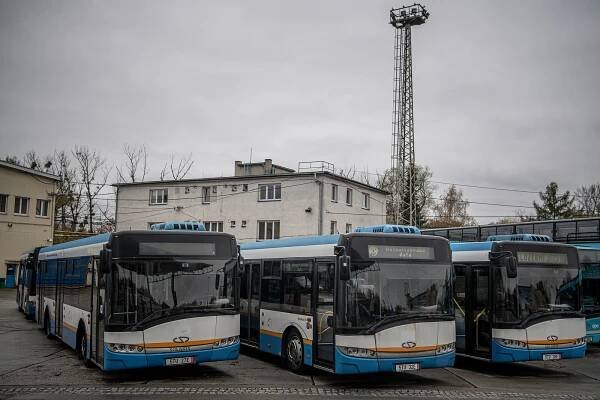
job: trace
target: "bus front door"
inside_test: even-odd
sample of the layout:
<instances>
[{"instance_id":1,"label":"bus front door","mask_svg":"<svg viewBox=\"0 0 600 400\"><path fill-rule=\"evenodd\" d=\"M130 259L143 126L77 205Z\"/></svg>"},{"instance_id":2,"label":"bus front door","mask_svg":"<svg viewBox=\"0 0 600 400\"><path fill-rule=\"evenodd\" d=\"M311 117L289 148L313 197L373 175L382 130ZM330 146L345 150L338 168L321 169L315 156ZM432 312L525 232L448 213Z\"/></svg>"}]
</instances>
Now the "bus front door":
<instances>
[{"instance_id":1,"label":"bus front door","mask_svg":"<svg viewBox=\"0 0 600 400\"><path fill-rule=\"evenodd\" d=\"M334 302L335 262L317 262L316 281L317 284L313 286L316 292L316 314L313 319L314 325L313 351L315 352L314 363L330 368L334 368Z\"/></svg>"},{"instance_id":2,"label":"bus front door","mask_svg":"<svg viewBox=\"0 0 600 400\"><path fill-rule=\"evenodd\" d=\"M55 301L55 327L54 334L59 337L62 337L63 315L64 288L65 284L66 260L59 260L57 264L56 280ZM69 262L73 262L70 259Z\"/></svg>"},{"instance_id":3,"label":"bus front door","mask_svg":"<svg viewBox=\"0 0 600 400\"><path fill-rule=\"evenodd\" d=\"M241 331L241 337L244 338L253 345L258 345L259 340L260 326L260 263L250 263L245 265L241 284L246 286L241 291L241 303L247 303L241 305Z\"/></svg>"},{"instance_id":4,"label":"bus front door","mask_svg":"<svg viewBox=\"0 0 600 400\"><path fill-rule=\"evenodd\" d=\"M101 366L103 365L104 345L104 314L103 316L104 309L103 302L104 286L103 281L105 277L101 276L99 266L101 261L96 258L92 258L92 290L91 299L92 303L91 312L91 355L90 353L91 359L97 362Z\"/></svg>"},{"instance_id":5,"label":"bus front door","mask_svg":"<svg viewBox=\"0 0 600 400\"><path fill-rule=\"evenodd\" d=\"M489 265L476 265L469 267L468 275L467 298L468 299L466 325L467 323L466 336L467 353L478 356L489 357L490 353L491 335L490 313L491 308L490 289L490 272Z\"/></svg>"}]
</instances>

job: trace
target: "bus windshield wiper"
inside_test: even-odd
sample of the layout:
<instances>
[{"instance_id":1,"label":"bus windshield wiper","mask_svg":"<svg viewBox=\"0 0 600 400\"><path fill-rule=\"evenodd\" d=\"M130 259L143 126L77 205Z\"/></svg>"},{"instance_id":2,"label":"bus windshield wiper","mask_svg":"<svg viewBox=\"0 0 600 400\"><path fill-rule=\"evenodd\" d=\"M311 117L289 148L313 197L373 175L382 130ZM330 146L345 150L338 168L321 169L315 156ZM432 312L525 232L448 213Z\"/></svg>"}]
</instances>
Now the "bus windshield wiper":
<instances>
[{"instance_id":1,"label":"bus windshield wiper","mask_svg":"<svg viewBox=\"0 0 600 400\"><path fill-rule=\"evenodd\" d=\"M546 317L547 316L570 316L574 314L578 314L580 312L576 310L547 310L543 311L538 311L530 315L521 322L521 324L526 324L534 320Z\"/></svg>"},{"instance_id":2,"label":"bus windshield wiper","mask_svg":"<svg viewBox=\"0 0 600 400\"><path fill-rule=\"evenodd\" d=\"M130 328L130 330L135 330L144 324L150 321L161 317L164 315L169 315L171 312L172 308L162 308L160 309L155 311L151 313L139 321Z\"/></svg>"},{"instance_id":3,"label":"bus windshield wiper","mask_svg":"<svg viewBox=\"0 0 600 400\"><path fill-rule=\"evenodd\" d=\"M386 316L367 329L366 332L370 334L375 332L378 328L392 322L396 322L411 319L437 319L441 317L447 317L446 315L438 313L434 314L424 313L411 313L407 314L402 314Z\"/></svg>"}]
</instances>

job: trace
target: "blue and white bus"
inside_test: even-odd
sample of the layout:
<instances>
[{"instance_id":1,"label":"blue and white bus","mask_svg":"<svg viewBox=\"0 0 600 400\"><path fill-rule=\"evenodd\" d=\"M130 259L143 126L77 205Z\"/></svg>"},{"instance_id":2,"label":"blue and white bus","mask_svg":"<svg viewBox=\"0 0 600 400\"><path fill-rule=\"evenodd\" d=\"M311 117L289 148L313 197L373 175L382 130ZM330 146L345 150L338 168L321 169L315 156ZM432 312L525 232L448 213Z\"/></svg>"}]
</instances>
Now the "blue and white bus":
<instances>
[{"instance_id":1,"label":"blue and white bus","mask_svg":"<svg viewBox=\"0 0 600 400\"><path fill-rule=\"evenodd\" d=\"M16 278L16 301L18 309L24 313L27 319L35 319L36 291L36 268L39 252L43 247L37 247L22 254L15 274Z\"/></svg>"},{"instance_id":2,"label":"blue and white bus","mask_svg":"<svg viewBox=\"0 0 600 400\"><path fill-rule=\"evenodd\" d=\"M577 250L574 246L550 242L550 237L534 235L503 235L489 237L486 242L451 243L455 277L454 300L457 334L456 346L457 354L498 362L510 362L536 360L552 360L584 357L586 348L585 318L581 310L581 277Z\"/></svg>"},{"instance_id":3,"label":"blue and white bus","mask_svg":"<svg viewBox=\"0 0 600 400\"><path fill-rule=\"evenodd\" d=\"M451 307L452 285L452 270L449 244L446 239L420 235L415 227L379 226L347 234L274 240L240 245L245 267L242 272L240 302L242 343L281 357L292 372L311 366L338 374L411 371L427 368L452 366L454 362L455 328Z\"/></svg>"},{"instance_id":4,"label":"blue and white bus","mask_svg":"<svg viewBox=\"0 0 600 400\"><path fill-rule=\"evenodd\" d=\"M77 352L86 365L95 364L105 371L201 363L211 361L237 359L239 354L239 310L236 302L239 256L234 236L222 233L162 231L127 231L95 236L44 248L39 255L37 287L38 297L38 322L49 337L57 337Z\"/></svg>"},{"instance_id":5,"label":"blue and white bus","mask_svg":"<svg viewBox=\"0 0 600 400\"><path fill-rule=\"evenodd\" d=\"M150 225L150 230L175 230L198 231L206 231L204 224L198 221L168 221L166 222L158 223Z\"/></svg>"},{"instance_id":6,"label":"blue and white bus","mask_svg":"<svg viewBox=\"0 0 600 400\"><path fill-rule=\"evenodd\" d=\"M586 327L588 344L600 344L600 248L592 245L578 245L579 257L580 263L582 267L582 297L583 311L586 317Z\"/></svg>"}]
</instances>

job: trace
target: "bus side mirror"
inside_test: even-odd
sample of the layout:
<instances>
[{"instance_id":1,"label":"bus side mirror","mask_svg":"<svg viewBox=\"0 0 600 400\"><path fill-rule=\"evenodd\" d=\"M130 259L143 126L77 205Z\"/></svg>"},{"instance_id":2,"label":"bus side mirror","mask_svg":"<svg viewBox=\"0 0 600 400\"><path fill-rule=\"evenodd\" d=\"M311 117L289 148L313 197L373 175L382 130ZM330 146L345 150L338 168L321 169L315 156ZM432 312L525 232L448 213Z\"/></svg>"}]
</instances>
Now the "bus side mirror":
<instances>
[{"instance_id":1,"label":"bus side mirror","mask_svg":"<svg viewBox=\"0 0 600 400\"><path fill-rule=\"evenodd\" d=\"M351 261L349 256L341 256L339 259L339 272L340 280L342 281L346 281L350 280L350 261Z\"/></svg>"},{"instance_id":2,"label":"bus side mirror","mask_svg":"<svg viewBox=\"0 0 600 400\"><path fill-rule=\"evenodd\" d=\"M327 316L326 323L328 327L333 328L334 322L334 320L333 316Z\"/></svg>"},{"instance_id":3,"label":"bus side mirror","mask_svg":"<svg viewBox=\"0 0 600 400\"><path fill-rule=\"evenodd\" d=\"M511 255L511 256L505 258L506 262L506 269L508 278L516 278L517 276L517 262L516 257L515 257Z\"/></svg>"},{"instance_id":4,"label":"bus side mirror","mask_svg":"<svg viewBox=\"0 0 600 400\"><path fill-rule=\"evenodd\" d=\"M112 251L108 249L102 249L100 252L100 271L104 274L109 274L111 270L111 255Z\"/></svg>"},{"instance_id":5,"label":"bus side mirror","mask_svg":"<svg viewBox=\"0 0 600 400\"><path fill-rule=\"evenodd\" d=\"M215 276L215 290L218 290L220 285L220 276L221 275L217 274Z\"/></svg>"},{"instance_id":6,"label":"bus side mirror","mask_svg":"<svg viewBox=\"0 0 600 400\"><path fill-rule=\"evenodd\" d=\"M510 252L498 252L496 253L490 253L489 257L491 262L496 265L502 268L505 268L508 278L517 278L517 260L515 256Z\"/></svg>"}]
</instances>

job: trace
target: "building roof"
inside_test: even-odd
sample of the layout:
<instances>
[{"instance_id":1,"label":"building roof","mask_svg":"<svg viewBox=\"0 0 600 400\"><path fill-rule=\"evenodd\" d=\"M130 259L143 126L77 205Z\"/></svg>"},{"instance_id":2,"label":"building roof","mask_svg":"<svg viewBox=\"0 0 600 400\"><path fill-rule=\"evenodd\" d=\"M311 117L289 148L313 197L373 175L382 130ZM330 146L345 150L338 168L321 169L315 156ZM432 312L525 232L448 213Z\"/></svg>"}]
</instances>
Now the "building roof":
<instances>
[{"instance_id":1,"label":"building roof","mask_svg":"<svg viewBox=\"0 0 600 400\"><path fill-rule=\"evenodd\" d=\"M33 175L38 176L57 181L59 181L62 179L60 177L52 174L36 170L18 165L4 161L0 160L0 167L3 167L16 170Z\"/></svg>"},{"instance_id":2,"label":"building roof","mask_svg":"<svg viewBox=\"0 0 600 400\"><path fill-rule=\"evenodd\" d=\"M356 186L359 186L372 191L387 195L389 195L389 192L367 184L332 173L325 171L320 171L318 172L299 172L271 175L259 175L237 176L218 177L206 178L195 178L179 180L172 180L117 183L113 183L112 186L121 187L151 185L165 185L176 184L209 183L219 181L242 181L246 180L275 179L302 177L325 176L342 181L351 183Z\"/></svg>"}]
</instances>

